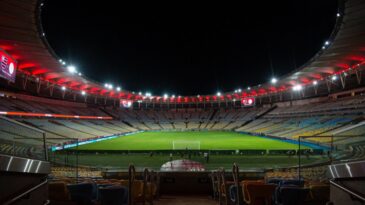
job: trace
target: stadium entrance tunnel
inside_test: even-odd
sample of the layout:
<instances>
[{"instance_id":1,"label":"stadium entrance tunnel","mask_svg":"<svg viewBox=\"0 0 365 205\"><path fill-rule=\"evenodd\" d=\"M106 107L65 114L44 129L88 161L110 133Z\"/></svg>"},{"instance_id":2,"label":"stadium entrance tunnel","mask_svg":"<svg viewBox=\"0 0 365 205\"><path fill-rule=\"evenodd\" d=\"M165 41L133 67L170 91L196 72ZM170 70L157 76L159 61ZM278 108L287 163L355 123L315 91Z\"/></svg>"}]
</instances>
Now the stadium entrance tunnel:
<instances>
[{"instance_id":1,"label":"stadium entrance tunnel","mask_svg":"<svg viewBox=\"0 0 365 205\"><path fill-rule=\"evenodd\" d=\"M191 160L187 160L183 159L185 160L178 160L170 161L162 165L160 170L163 171L205 171L205 168L203 164L199 162L196 162Z\"/></svg>"}]
</instances>

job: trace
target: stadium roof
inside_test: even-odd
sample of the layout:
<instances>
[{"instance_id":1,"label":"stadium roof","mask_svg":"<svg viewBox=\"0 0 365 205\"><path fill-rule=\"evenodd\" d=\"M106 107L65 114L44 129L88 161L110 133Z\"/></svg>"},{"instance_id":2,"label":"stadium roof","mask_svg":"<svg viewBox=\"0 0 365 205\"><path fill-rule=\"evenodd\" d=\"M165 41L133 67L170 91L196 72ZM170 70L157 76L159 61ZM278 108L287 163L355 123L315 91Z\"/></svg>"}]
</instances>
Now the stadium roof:
<instances>
[{"instance_id":1,"label":"stadium roof","mask_svg":"<svg viewBox=\"0 0 365 205\"><path fill-rule=\"evenodd\" d=\"M72 92L80 94L83 91L91 95L120 99L143 100L147 97L127 91L112 89L105 87L103 83L96 82L76 72L72 73L67 70L67 65L57 56L49 45L47 41L41 25L40 13L43 4L41 0L2 0L0 4L0 47L15 58L18 62L18 77L31 76L34 80L57 86L61 89L64 85L68 92ZM349 0L345 2L340 0L340 6L337 16L337 22L333 31L329 39L323 43L323 48L311 59L305 64L288 74L277 79L277 82L260 85L238 91L227 93L223 93L220 95L202 96L170 97L167 99L162 96L153 96L147 99L153 98L159 101L163 101L167 100L175 102L194 102L238 99L248 96L264 96L269 94L288 91L299 87L311 86L315 83L321 84L325 83L335 75L346 78L345 72L350 71L355 71L364 65L365 59L365 2L361 0Z\"/></svg>"}]
</instances>

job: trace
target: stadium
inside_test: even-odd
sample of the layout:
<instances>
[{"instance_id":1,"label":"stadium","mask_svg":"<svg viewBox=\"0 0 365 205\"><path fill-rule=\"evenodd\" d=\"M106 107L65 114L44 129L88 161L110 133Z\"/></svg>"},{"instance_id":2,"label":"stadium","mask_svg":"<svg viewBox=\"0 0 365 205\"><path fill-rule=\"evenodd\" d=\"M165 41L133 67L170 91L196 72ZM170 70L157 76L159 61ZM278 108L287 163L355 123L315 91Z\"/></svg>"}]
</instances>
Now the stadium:
<instances>
[{"instance_id":1,"label":"stadium","mask_svg":"<svg viewBox=\"0 0 365 205\"><path fill-rule=\"evenodd\" d=\"M212 94L176 95L144 93L131 91L86 77L74 66L61 59L51 47L42 26L42 8L47 1L37 0L2 0L0 4L0 52L1 56L0 91L0 204L129 204L174 204L219 205L267 204L365 204L365 84L363 79L365 64L365 0L338 0L335 24L330 35L321 48L307 61L284 75L250 87Z\"/></svg>"}]
</instances>

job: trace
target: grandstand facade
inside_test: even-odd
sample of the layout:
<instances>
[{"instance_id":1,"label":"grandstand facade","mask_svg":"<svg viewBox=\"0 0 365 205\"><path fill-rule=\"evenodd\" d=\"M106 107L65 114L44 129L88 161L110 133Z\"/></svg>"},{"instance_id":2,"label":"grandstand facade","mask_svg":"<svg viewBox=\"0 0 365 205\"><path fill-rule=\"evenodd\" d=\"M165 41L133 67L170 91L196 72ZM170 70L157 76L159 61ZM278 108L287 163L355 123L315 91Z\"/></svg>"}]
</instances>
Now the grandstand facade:
<instances>
[{"instance_id":1,"label":"grandstand facade","mask_svg":"<svg viewBox=\"0 0 365 205\"><path fill-rule=\"evenodd\" d=\"M193 96L148 96L122 90L110 89L99 83L73 72L69 72L64 64L48 44L42 29L40 15L44 1L34 0L6 0L0 2L0 52L13 60L16 65L15 81L10 78L0 78L0 200L2 204L135 204L139 203L176 204L191 203L201 200L198 204L325 204L329 202L336 204L364 204L365 116L365 85L363 80L365 63L365 2L361 0L340 1L335 28L321 50L305 64L279 79L275 84L267 83L242 90L215 95ZM232 132L295 144L299 149L267 150L250 149L244 150L200 150L201 143L198 150L136 150L120 150L116 152L89 150L85 151L77 150L80 146L145 132L207 132L213 131ZM240 165L229 160L245 159L287 160L296 164L278 165L269 162L258 167L248 164L242 165L245 169L238 170ZM100 167L97 162L91 165L83 161L87 156L91 162L95 159L119 158L131 161L118 167ZM160 157L165 160L160 169L152 169L155 165L148 162ZM208 165L221 157L222 163L213 168ZM185 195L177 202L166 196ZM246 98L254 99L254 104L244 104ZM227 171L227 161L233 170ZM309 145L320 148L302 148ZM189 161L193 157L201 162Z\"/></svg>"}]
</instances>

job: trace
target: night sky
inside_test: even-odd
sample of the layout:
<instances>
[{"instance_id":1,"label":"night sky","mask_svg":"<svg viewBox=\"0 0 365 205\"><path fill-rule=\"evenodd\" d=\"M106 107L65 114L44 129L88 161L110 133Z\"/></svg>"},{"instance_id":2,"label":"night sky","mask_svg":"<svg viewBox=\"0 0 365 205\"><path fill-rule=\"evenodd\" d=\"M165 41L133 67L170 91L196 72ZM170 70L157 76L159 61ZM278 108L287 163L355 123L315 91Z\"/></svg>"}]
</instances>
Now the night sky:
<instances>
[{"instance_id":1,"label":"night sky","mask_svg":"<svg viewBox=\"0 0 365 205\"><path fill-rule=\"evenodd\" d=\"M102 1L78 0L49 0L44 3L42 14L42 22L46 36L51 46L60 58L77 66L78 70L88 77L101 83L111 83L131 91L151 92L155 95L169 94L182 95L212 94L218 91L224 92L268 82L272 76L280 77L309 60L322 46L331 33L335 23L337 10L337 1L333 0L242 1L238 4L212 4L212 1L203 5L191 4L181 0L178 4L145 5L142 1L135 5L127 4L121 5L119 1L106 0Z\"/></svg>"}]
</instances>

